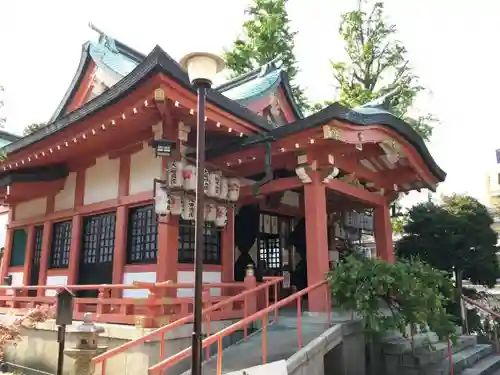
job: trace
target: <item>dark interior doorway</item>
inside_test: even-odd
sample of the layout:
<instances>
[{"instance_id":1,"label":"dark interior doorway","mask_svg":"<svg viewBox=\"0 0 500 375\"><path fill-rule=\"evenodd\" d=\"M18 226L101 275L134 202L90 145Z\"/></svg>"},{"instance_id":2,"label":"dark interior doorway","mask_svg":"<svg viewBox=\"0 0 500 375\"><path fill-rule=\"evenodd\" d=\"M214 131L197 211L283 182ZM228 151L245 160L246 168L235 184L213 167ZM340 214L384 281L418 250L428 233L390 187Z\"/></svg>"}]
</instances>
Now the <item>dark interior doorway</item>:
<instances>
[{"instance_id":1,"label":"dark interior doorway","mask_svg":"<svg viewBox=\"0 0 500 375\"><path fill-rule=\"evenodd\" d=\"M31 266L30 277L29 285L38 285L39 281L40 266L42 245L43 235L43 226L36 226L35 229L35 237L32 262ZM28 293L29 296L37 296L37 290L29 290Z\"/></svg>"},{"instance_id":2,"label":"dark interior doorway","mask_svg":"<svg viewBox=\"0 0 500 375\"><path fill-rule=\"evenodd\" d=\"M79 284L112 284L113 257L115 241L115 233L116 215L114 212L93 216L85 217L83 223L83 227L81 255L79 267L79 276L78 278ZM83 291L79 293L79 297L97 297L98 291Z\"/></svg>"}]
</instances>

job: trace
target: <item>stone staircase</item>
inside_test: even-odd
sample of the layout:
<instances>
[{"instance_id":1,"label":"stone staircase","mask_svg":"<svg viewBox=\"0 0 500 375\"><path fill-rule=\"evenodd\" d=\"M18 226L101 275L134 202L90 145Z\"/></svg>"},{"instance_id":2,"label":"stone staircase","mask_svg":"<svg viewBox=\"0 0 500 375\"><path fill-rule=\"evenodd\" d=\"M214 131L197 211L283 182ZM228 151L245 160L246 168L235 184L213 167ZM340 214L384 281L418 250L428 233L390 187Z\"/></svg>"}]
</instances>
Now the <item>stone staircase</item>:
<instances>
[{"instance_id":1,"label":"stone staircase","mask_svg":"<svg viewBox=\"0 0 500 375\"><path fill-rule=\"evenodd\" d=\"M384 371L384 375L450 375L450 362L448 356L448 346L446 342L439 342L434 334L421 334L414 337L415 353L411 349L411 345L408 340L400 337L385 341L381 346ZM492 344L479 344L476 336L460 336L452 349L452 360L455 375L500 375L500 356L496 353Z\"/></svg>"},{"instance_id":2,"label":"stone staircase","mask_svg":"<svg viewBox=\"0 0 500 375\"><path fill-rule=\"evenodd\" d=\"M297 318L286 314L280 314L278 322L269 325L267 332L267 363L283 360L286 362L289 375L299 374L322 375L326 373L329 360L335 368L347 367L351 364L343 364L343 353L339 353L334 357L327 355L333 353L333 349L342 348L341 344L345 344L345 351L356 353L357 358L355 362L364 364L364 356L359 355L359 351L364 349L364 339L359 322L343 323L338 322L326 323L326 317L311 316L306 313L302 317L302 339L303 345L300 349L297 344ZM235 371L248 369L262 364L262 332L259 327L255 327L259 329L247 338L224 349L222 355L223 374ZM216 349L211 358L203 363L202 371L204 375L216 375L217 359ZM361 342L353 342L350 346L348 341L352 337L361 338ZM344 372L350 374L365 373L357 371ZM192 371L188 370L181 375L190 375ZM268 320L272 320L271 314Z\"/></svg>"}]
</instances>

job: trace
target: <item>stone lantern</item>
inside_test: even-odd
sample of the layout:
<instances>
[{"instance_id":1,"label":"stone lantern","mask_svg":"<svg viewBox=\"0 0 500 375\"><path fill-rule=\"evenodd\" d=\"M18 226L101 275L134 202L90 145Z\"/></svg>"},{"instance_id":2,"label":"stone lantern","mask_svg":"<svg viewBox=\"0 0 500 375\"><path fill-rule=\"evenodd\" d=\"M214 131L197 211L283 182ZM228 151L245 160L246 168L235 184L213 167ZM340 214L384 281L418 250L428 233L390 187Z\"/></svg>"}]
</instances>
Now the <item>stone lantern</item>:
<instances>
[{"instance_id":1,"label":"stone lantern","mask_svg":"<svg viewBox=\"0 0 500 375\"><path fill-rule=\"evenodd\" d=\"M76 329L68 333L75 339L74 347L68 348L64 350L64 354L71 358L75 359L73 374L76 375L90 375L94 372L91 366L91 362L92 358L106 351L108 346L98 346L98 339L100 334L104 332L104 328L95 325L92 321L92 314L86 313L83 319L83 323L79 324Z\"/></svg>"}]
</instances>

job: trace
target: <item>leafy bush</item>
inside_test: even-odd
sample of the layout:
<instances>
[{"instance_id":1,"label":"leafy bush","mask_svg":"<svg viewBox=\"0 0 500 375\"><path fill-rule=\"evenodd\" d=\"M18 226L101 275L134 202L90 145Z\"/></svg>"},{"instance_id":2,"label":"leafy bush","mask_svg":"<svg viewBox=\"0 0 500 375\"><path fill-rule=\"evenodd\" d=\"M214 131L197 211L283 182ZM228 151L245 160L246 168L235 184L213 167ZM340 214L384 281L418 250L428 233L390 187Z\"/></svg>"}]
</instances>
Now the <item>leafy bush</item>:
<instances>
[{"instance_id":1,"label":"leafy bush","mask_svg":"<svg viewBox=\"0 0 500 375\"><path fill-rule=\"evenodd\" d=\"M54 312L52 307L44 306L36 306L23 315L18 317L11 315L7 315L0 323L0 361L3 360L4 347L8 344L16 344L21 338L21 327L33 327L38 323L44 322L52 317Z\"/></svg>"},{"instance_id":2,"label":"leafy bush","mask_svg":"<svg viewBox=\"0 0 500 375\"><path fill-rule=\"evenodd\" d=\"M377 259L360 259L354 256L349 256L327 275L331 285L332 296L334 305L344 309L356 311L364 320L368 334L373 334L396 330L406 336L407 326L414 332L419 329L423 331L429 329L437 334L440 338L455 337L455 326L451 316L447 312L445 306L452 298L454 291L453 285L445 273L435 270L426 264L414 259L393 264Z\"/></svg>"}]
</instances>

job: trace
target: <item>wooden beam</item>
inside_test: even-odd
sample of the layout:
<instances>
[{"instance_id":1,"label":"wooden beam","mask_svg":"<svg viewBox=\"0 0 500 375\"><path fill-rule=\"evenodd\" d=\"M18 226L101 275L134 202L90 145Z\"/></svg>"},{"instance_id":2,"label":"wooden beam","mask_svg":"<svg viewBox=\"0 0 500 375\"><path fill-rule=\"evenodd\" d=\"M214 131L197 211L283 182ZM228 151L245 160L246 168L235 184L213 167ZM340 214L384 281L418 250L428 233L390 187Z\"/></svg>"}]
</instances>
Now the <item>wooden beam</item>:
<instances>
[{"instance_id":1,"label":"wooden beam","mask_svg":"<svg viewBox=\"0 0 500 375\"><path fill-rule=\"evenodd\" d=\"M303 186L303 183L296 177L288 177L271 181L260 188L257 195L267 195L279 192L291 190ZM240 192L240 198L248 197L253 195L253 186L251 185L241 187Z\"/></svg>"},{"instance_id":2,"label":"wooden beam","mask_svg":"<svg viewBox=\"0 0 500 375\"><path fill-rule=\"evenodd\" d=\"M334 179L329 182L325 185L330 189L339 193L347 196L355 200L365 203L369 205L378 205L387 204L385 197L378 194L359 187L354 186L346 182L336 179Z\"/></svg>"}]
</instances>

